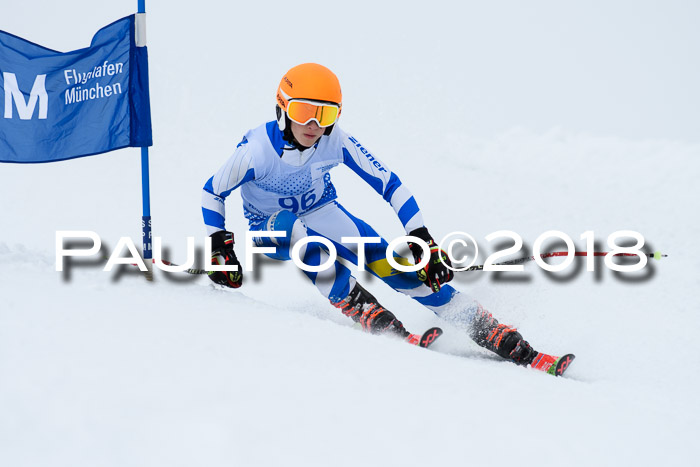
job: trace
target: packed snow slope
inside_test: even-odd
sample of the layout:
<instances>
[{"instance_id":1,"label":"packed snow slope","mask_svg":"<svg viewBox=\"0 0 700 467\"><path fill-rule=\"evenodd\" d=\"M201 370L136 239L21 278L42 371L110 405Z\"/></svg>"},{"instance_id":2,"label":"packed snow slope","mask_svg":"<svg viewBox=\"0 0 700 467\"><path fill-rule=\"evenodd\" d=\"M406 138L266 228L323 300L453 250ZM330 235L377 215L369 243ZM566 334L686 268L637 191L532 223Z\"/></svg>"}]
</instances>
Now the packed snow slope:
<instances>
[{"instance_id":1,"label":"packed snow slope","mask_svg":"<svg viewBox=\"0 0 700 467\"><path fill-rule=\"evenodd\" d=\"M222 290L203 277L156 272L155 283L147 283L131 265L107 274L101 260L75 260L65 273L55 272L56 230L91 230L101 235L107 255L123 235L140 242L140 157L137 149L46 165L2 165L0 173L0 465L10 467L457 465L689 465L700 433L697 349L700 274L697 240L700 229L700 167L697 6L682 2L587 2L586 6L564 6L557 2L431 2L376 3L198 2L196 11L186 3L151 1L148 5L154 144L150 151L153 230L169 249L167 257L183 263L187 235L203 246L204 233L199 206L201 186L232 152L245 130L273 118L274 91L285 70L306 60L326 64L339 75L345 96L341 124L401 177L416 197L434 237L458 230L470 233L482 247L479 262L509 242L485 240L492 231L513 230L525 240L524 256L544 231L562 230L583 250L582 232L593 231L599 248L607 251L606 237L617 230L635 230L646 238L645 250L670 255L635 274L615 274L598 260L590 273L581 259L561 273L547 274L530 262L522 273L462 273L453 282L546 353L578 355L566 378L556 378L498 360L416 303L362 273L357 278L414 333L439 324L446 332L432 352L359 331L321 296L292 264L259 259L240 290ZM67 3L29 1L5 6L0 28L59 51L85 47L95 30L134 11L135 2L112 2L97 9L92 2L75 0ZM404 233L391 208L348 169L340 166L332 173L342 204L390 239ZM228 200L228 227L235 232L242 252L245 229L237 192ZM544 250L561 249L561 243L545 242Z\"/></svg>"}]
</instances>

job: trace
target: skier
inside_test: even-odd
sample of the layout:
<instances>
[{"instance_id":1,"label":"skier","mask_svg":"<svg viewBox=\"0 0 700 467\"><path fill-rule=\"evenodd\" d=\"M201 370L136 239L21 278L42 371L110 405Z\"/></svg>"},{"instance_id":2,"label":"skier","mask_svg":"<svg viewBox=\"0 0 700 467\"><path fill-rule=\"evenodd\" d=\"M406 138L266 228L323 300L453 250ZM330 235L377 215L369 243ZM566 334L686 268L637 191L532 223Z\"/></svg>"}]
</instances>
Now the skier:
<instances>
[{"instance_id":1,"label":"skier","mask_svg":"<svg viewBox=\"0 0 700 467\"><path fill-rule=\"evenodd\" d=\"M381 237L372 227L346 210L337 200L336 191L331 181L330 169L340 164L348 166L392 206L408 235L422 239L430 247L430 257L426 266L417 272L400 272L390 267L385 257L388 241L365 244L365 257L368 270L394 289L410 296L440 317L464 329L477 344L515 363L547 370L557 358L536 352L514 327L500 323L476 301L447 284L453 277L449 258L438 246L424 224L423 217L415 199L397 175L355 138L340 128L337 123L342 111L342 96L338 78L327 68L319 64L307 63L292 68L283 77L277 90L276 119L247 132L231 157L204 185L202 203L204 221L212 242L212 264L239 265L239 271L211 271L208 276L215 283L234 288L241 287L243 277L234 249L234 236L225 226L225 199L234 190L240 187L244 210L251 231L272 231L284 233L283 237L255 237L255 244L260 247L275 247L277 252L266 255L277 260L289 260L292 245L306 236L321 236L331 241L340 257L357 264L358 244L341 243L341 237ZM335 306L369 332L396 335L414 344L419 344L419 336L409 333L394 314L379 304L375 297L362 287L344 264L336 260L330 268L320 272L305 272L321 293ZM306 265L325 264L329 253L317 243L308 243L300 251L300 257ZM419 244L408 243L416 265L422 259L423 251ZM407 266L413 264L395 254L396 261Z\"/></svg>"}]
</instances>

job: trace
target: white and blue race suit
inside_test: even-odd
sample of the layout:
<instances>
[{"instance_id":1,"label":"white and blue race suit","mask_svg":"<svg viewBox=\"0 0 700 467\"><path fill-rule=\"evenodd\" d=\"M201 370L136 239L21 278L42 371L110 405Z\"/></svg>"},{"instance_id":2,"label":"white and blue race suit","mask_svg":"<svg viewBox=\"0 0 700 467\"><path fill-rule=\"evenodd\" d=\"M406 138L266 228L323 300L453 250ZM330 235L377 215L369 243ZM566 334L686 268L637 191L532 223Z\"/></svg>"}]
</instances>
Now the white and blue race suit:
<instances>
[{"instance_id":1,"label":"white and blue race suit","mask_svg":"<svg viewBox=\"0 0 700 467\"><path fill-rule=\"evenodd\" d=\"M285 231L286 237L258 237L254 239L257 246L275 246L276 253L267 255L275 259L290 260L290 246L306 235L321 236L333 242L339 257L357 265L357 245L340 243L341 237L381 237L370 225L348 212L337 200L336 191L331 181L330 170L340 164L345 164L367 183L392 206L407 233L423 225L423 217L415 199L396 174L391 171L356 139L344 131L336 124L330 135L323 135L315 145L305 150L299 150L285 141L276 121L271 121L247 132L231 157L204 185L202 200L203 217L209 234L225 229L225 199L233 190L240 188L244 211L251 231ZM366 243L365 248L366 269L396 290L408 295L450 321L471 322L477 304L447 284L436 293L419 281L415 272L402 273L391 267L385 257L388 243L383 237L380 243ZM305 272L321 293L335 303L345 298L356 282L350 271L342 262L336 260L333 266L321 272ZM309 266L324 264L329 255L318 243L308 243L299 256ZM408 265L412 263L395 254L397 262Z\"/></svg>"}]
</instances>

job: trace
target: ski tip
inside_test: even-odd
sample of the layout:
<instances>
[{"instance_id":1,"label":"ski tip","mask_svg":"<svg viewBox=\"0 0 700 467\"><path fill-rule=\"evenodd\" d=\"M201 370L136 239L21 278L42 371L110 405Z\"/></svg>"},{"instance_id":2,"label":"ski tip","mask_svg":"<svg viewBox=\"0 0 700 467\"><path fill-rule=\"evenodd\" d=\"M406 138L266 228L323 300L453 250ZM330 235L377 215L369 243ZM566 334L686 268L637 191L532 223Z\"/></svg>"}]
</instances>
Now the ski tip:
<instances>
[{"instance_id":1,"label":"ski tip","mask_svg":"<svg viewBox=\"0 0 700 467\"><path fill-rule=\"evenodd\" d=\"M567 354L557 359L556 364L551 367L549 372L555 370L551 373L557 376L562 376L568 368L575 358L575 354Z\"/></svg>"},{"instance_id":2,"label":"ski tip","mask_svg":"<svg viewBox=\"0 0 700 467\"><path fill-rule=\"evenodd\" d=\"M433 327L424 332L420 339L419 344L420 347L427 348L431 346L443 333L442 329L438 327Z\"/></svg>"}]
</instances>

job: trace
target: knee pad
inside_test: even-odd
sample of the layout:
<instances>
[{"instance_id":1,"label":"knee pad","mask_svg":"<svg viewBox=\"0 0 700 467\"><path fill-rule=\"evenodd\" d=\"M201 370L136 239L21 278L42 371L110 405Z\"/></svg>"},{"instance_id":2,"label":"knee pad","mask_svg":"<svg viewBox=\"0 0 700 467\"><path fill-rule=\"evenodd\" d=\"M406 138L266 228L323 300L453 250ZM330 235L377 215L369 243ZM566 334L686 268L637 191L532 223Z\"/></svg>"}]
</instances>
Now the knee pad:
<instances>
[{"instance_id":1,"label":"knee pad","mask_svg":"<svg viewBox=\"0 0 700 467\"><path fill-rule=\"evenodd\" d=\"M271 215L263 225L261 230L280 232L285 232L285 237L255 237L256 246L269 247L273 246L277 249L276 253L266 253L267 257L280 260L290 260L290 245L307 234L306 227L302 221L297 216L290 212L282 210Z\"/></svg>"},{"instance_id":2,"label":"knee pad","mask_svg":"<svg viewBox=\"0 0 700 467\"><path fill-rule=\"evenodd\" d=\"M292 232L296 221L299 220L297 216L290 212L282 210L284 211L279 211L271 215L266 222L264 230L273 231L285 231L287 235L287 238L291 238Z\"/></svg>"}]
</instances>

